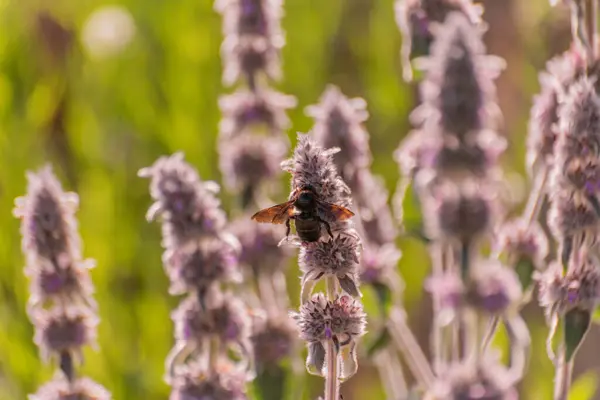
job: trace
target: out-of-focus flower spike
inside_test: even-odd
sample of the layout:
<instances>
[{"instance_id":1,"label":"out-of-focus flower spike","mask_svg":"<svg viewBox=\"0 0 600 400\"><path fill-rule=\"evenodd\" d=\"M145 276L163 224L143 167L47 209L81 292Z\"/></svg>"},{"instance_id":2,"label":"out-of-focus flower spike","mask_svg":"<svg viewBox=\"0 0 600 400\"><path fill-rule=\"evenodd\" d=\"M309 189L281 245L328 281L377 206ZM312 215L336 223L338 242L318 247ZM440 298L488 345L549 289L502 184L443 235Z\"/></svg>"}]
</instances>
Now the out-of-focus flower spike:
<instances>
[{"instance_id":1,"label":"out-of-focus flower spike","mask_svg":"<svg viewBox=\"0 0 600 400\"><path fill-rule=\"evenodd\" d=\"M161 157L150 167L140 169L139 176L151 179L150 188L151 195L158 205L152 206L150 216L160 215L163 220L163 232L166 247L183 242L198 235L215 233L222 230L225 224L225 214L220 208L220 202L214 195L216 187L214 182L207 184L200 179L197 173L183 158L183 153L179 152L167 157Z\"/></svg>"},{"instance_id":2,"label":"out-of-focus flower spike","mask_svg":"<svg viewBox=\"0 0 600 400\"><path fill-rule=\"evenodd\" d=\"M27 172L28 185L27 195L16 199L13 213L16 217L21 219L22 249L27 259L27 265L33 265L44 264L55 267L66 268L81 258L81 242L77 229L77 222L74 216L78 206L78 196L73 193L65 193L59 181L54 175L49 164L37 173Z\"/></svg>"},{"instance_id":3,"label":"out-of-focus flower spike","mask_svg":"<svg viewBox=\"0 0 600 400\"><path fill-rule=\"evenodd\" d=\"M471 24L465 16L459 13L450 13L443 24L436 29L434 42L428 61L427 77L421 86L423 104L418 107L411 118L415 124L436 127L444 132L455 135L459 138L464 138L478 130L495 128L499 124L495 88L493 82L505 65L499 58L487 55L481 36L481 29Z\"/></svg>"},{"instance_id":4,"label":"out-of-focus flower spike","mask_svg":"<svg viewBox=\"0 0 600 400\"><path fill-rule=\"evenodd\" d=\"M289 125L289 120L285 112L288 109L295 107L297 102L295 97L266 89L262 89L259 91L254 91L241 90L229 95L223 96L219 99L219 105L223 116L219 126L220 130L220 139L232 139L248 131L260 131L260 128L266 128L267 133L276 136L282 136L284 131Z\"/></svg>"},{"instance_id":5,"label":"out-of-focus flower spike","mask_svg":"<svg viewBox=\"0 0 600 400\"><path fill-rule=\"evenodd\" d=\"M481 16L483 12L483 6L474 4L469 0L396 0L395 7L395 14L396 22L401 32L403 39L401 54L403 66L403 76L406 81L412 81L413 73L410 63L412 58L429 54L431 44L434 40L434 36L431 30L433 24L444 22L448 14L455 12L463 13L472 24L477 24L481 23Z\"/></svg>"},{"instance_id":6,"label":"out-of-focus flower spike","mask_svg":"<svg viewBox=\"0 0 600 400\"><path fill-rule=\"evenodd\" d=\"M245 371L238 369L236 366L222 360L213 371L206 371L203 365L199 362L190 363L182 368L172 384L173 387L168 400L183 400L202 399L209 398L213 400L248 400L245 390L245 384L247 377Z\"/></svg>"}]
</instances>

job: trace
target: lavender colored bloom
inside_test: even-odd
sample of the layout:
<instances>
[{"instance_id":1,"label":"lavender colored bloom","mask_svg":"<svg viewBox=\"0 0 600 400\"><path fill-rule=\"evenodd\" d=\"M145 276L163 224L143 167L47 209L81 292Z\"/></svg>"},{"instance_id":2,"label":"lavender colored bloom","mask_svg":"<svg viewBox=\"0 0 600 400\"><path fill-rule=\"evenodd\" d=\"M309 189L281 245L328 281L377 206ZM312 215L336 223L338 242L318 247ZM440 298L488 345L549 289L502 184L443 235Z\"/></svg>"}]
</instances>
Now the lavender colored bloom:
<instances>
[{"instance_id":1,"label":"lavender colored bloom","mask_svg":"<svg viewBox=\"0 0 600 400\"><path fill-rule=\"evenodd\" d=\"M366 102L361 98L350 99L344 96L338 87L329 84L319 100L319 104L306 107L306 114L314 118L315 124L312 130L313 138L325 148L331 148L336 147L341 149L335 159L336 166L346 181L350 182L357 169L368 167L371 161L371 156L368 143L368 135L362 124L367 119Z\"/></svg>"},{"instance_id":2,"label":"lavender colored bloom","mask_svg":"<svg viewBox=\"0 0 600 400\"><path fill-rule=\"evenodd\" d=\"M307 302L302 305L299 312L289 313L298 325L301 339L308 341L309 353L307 360L307 365L314 366L317 371L322 373L325 357L324 341L332 340L340 346L354 346L354 341L365 333L366 321L366 316L360 303L349 296L345 295L338 296L334 301L328 301L323 293L317 293Z\"/></svg>"},{"instance_id":3,"label":"lavender colored bloom","mask_svg":"<svg viewBox=\"0 0 600 400\"><path fill-rule=\"evenodd\" d=\"M584 58L577 49L571 49L552 59L546 64L546 71L540 73L539 79L541 86L541 92L535 97L530 117L527 144L527 163L530 168L539 160L547 164L552 161L557 133L556 125L558 121L559 95L568 92L570 85L586 71Z\"/></svg>"},{"instance_id":4,"label":"lavender colored bloom","mask_svg":"<svg viewBox=\"0 0 600 400\"><path fill-rule=\"evenodd\" d=\"M87 378L81 378L71 382L61 377L57 377L43 386L34 394L29 396L29 400L109 400L113 397L106 389L97 383Z\"/></svg>"},{"instance_id":5,"label":"lavender colored bloom","mask_svg":"<svg viewBox=\"0 0 600 400\"><path fill-rule=\"evenodd\" d=\"M362 254L362 260L360 268L360 281L364 284L382 284L389 285L393 280L392 276L395 276L397 264L401 257L402 253L392 242L379 247L369 246L364 246Z\"/></svg>"},{"instance_id":6,"label":"lavender colored bloom","mask_svg":"<svg viewBox=\"0 0 600 400\"><path fill-rule=\"evenodd\" d=\"M174 295L181 294L195 290L205 290L212 285L221 282L240 282L242 277L238 267L237 259L239 250L237 242L227 241L219 237L215 237L202 240L192 239L172 249L165 250L164 257L165 270L171 281L170 293Z\"/></svg>"},{"instance_id":7,"label":"lavender colored bloom","mask_svg":"<svg viewBox=\"0 0 600 400\"><path fill-rule=\"evenodd\" d=\"M286 114L287 109L295 107L297 102L295 97L267 89L263 89L258 91L241 90L229 95L223 96L219 99L219 104L222 114L222 119L219 126L221 139L232 139L248 131L254 131L261 128L270 134L275 136L280 135L289 125L289 120Z\"/></svg>"},{"instance_id":8,"label":"lavender colored bloom","mask_svg":"<svg viewBox=\"0 0 600 400\"><path fill-rule=\"evenodd\" d=\"M396 22L403 36L402 53L402 60L404 67L404 80L412 80L412 71L410 67L410 60L412 57L429 53L429 49L434 39L432 27L435 23L442 23L451 12L459 12L464 14L472 24L479 24L483 8L479 5L475 5L469 0L397 0L395 4L395 12Z\"/></svg>"},{"instance_id":9,"label":"lavender colored bloom","mask_svg":"<svg viewBox=\"0 0 600 400\"><path fill-rule=\"evenodd\" d=\"M224 64L223 83L228 86L232 85L243 77L247 78L252 82L257 74L264 73L270 80L279 80L281 73L281 68L279 62L279 51L284 42L273 42L263 38L228 36L224 41L221 48L221 56Z\"/></svg>"},{"instance_id":10,"label":"lavender colored bloom","mask_svg":"<svg viewBox=\"0 0 600 400\"><path fill-rule=\"evenodd\" d=\"M382 177L374 176L368 169L361 169L354 175L353 188L353 192L365 237L368 242L382 246L395 240L398 230L394 223L391 211L387 203L389 195Z\"/></svg>"},{"instance_id":11,"label":"lavender colored bloom","mask_svg":"<svg viewBox=\"0 0 600 400\"><path fill-rule=\"evenodd\" d=\"M144 168L139 171L138 175L147 178L151 178L150 191L155 202L150 208L147 215L148 219L152 220L159 216L163 219L163 245L168 248L203 234L214 234L222 230L225 225L225 214L220 208L220 202L215 196L219 189L216 183L209 181L202 182L197 173L184 159L183 153L179 152L167 157L161 157L150 167Z\"/></svg>"},{"instance_id":12,"label":"lavender colored bloom","mask_svg":"<svg viewBox=\"0 0 600 400\"><path fill-rule=\"evenodd\" d=\"M284 246L279 246L281 239L282 232L281 227L265 224L257 224L252 221L247 216L232 222L229 227L231 231L239 240L241 247L241 251L239 260L240 264L250 267L257 274L262 273L271 274L285 267L288 259L291 254L291 248Z\"/></svg>"},{"instance_id":13,"label":"lavender colored bloom","mask_svg":"<svg viewBox=\"0 0 600 400\"><path fill-rule=\"evenodd\" d=\"M360 241L356 235L349 235L345 234L335 236L326 240L322 240L306 244L301 247L299 257L300 268L304 275L302 279L303 287L307 281L318 280L327 276L335 276L343 290L352 296L360 296L360 292L358 288L358 268L360 253Z\"/></svg>"},{"instance_id":14,"label":"lavender colored bloom","mask_svg":"<svg viewBox=\"0 0 600 400\"><path fill-rule=\"evenodd\" d=\"M78 205L78 196L73 193L65 193L49 165L35 173L27 173L28 187L27 195L16 199L15 217L21 218L22 248L27 260L26 274L30 279L31 294L27 310L35 329L34 340L44 361L57 360L62 373L52 381L40 388L37 394L31 395L29 399L110 399L110 394L100 386L87 379L75 380L74 357L81 363L83 359L82 347L86 345L96 346L96 329L99 319L96 313L96 303L92 296L94 290L89 271L96 264L92 259L82 260L81 245L75 215Z\"/></svg>"},{"instance_id":15,"label":"lavender colored bloom","mask_svg":"<svg viewBox=\"0 0 600 400\"><path fill-rule=\"evenodd\" d=\"M532 262L537 270L543 270L546 266L544 261L548 254L549 248L548 240L544 231L538 222L530 222L520 219L515 219L504 224L499 231L496 241L497 250L506 252L509 258L513 261L518 262L518 260L526 259Z\"/></svg>"},{"instance_id":16,"label":"lavender colored bloom","mask_svg":"<svg viewBox=\"0 0 600 400\"><path fill-rule=\"evenodd\" d=\"M582 156L577 155L563 162L553 169L550 180L549 187L563 190L567 189L587 196L594 197L600 192L600 157L592 155Z\"/></svg>"},{"instance_id":17,"label":"lavender colored bloom","mask_svg":"<svg viewBox=\"0 0 600 400\"><path fill-rule=\"evenodd\" d=\"M421 130L413 130L407 135L394 152L394 159L399 166L401 174L405 177L411 179L417 176L420 171L425 168L429 168L434 164L433 161L439 147L439 139L437 135L433 135Z\"/></svg>"},{"instance_id":18,"label":"lavender colored bloom","mask_svg":"<svg viewBox=\"0 0 600 400\"><path fill-rule=\"evenodd\" d=\"M281 172L280 164L287 151L287 142L282 138L274 138L262 137L250 134L244 134L234 139L225 141L221 143L220 148L221 153L220 164L226 183L230 188L248 190L258 187L262 183L269 181L277 177Z\"/></svg>"},{"instance_id":19,"label":"lavender colored bloom","mask_svg":"<svg viewBox=\"0 0 600 400\"><path fill-rule=\"evenodd\" d=\"M468 361L458 364L454 364L449 366L444 374L438 380L429 394L431 399L440 400L518 400L518 393L513 386L513 380L509 371L495 360L487 358L479 362Z\"/></svg>"},{"instance_id":20,"label":"lavender colored bloom","mask_svg":"<svg viewBox=\"0 0 600 400\"><path fill-rule=\"evenodd\" d=\"M216 0L214 9L223 15L223 33L226 35L247 35L265 37L271 37L275 40L281 42L283 38L280 28L279 22L283 14L281 0Z\"/></svg>"},{"instance_id":21,"label":"lavender colored bloom","mask_svg":"<svg viewBox=\"0 0 600 400\"><path fill-rule=\"evenodd\" d=\"M88 270L96 265L92 259L72 264L66 268L52 268L42 267L35 265L26 268L26 274L31 280L30 289L31 295L28 304L28 311L31 316L39 309L53 303L62 304L80 304L95 309L97 306L93 298L91 297L94 292L94 287Z\"/></svg>"},{"instance_id":22,"label":"lavender colored bloom","mask_svg":"<svg viewBox=\"0 0 600 400\"><path fill-rule=\"evenodd\" d=\"M271 365L275 365L293 353L297 334L295 327L288 318L271 317L266 319L263 323L253 327L255 332L253 334L251 339L253 344L254 354L254 358L257 364L263 367Z\"/></svg>"},{"instance_id":23,"label":"lavender colored bloom","mask_svg":"<svg viewBox=\"0 0 600 400\"><path fill-rule=\"evenodd\" d=\"M247 400L248 398L245 393L245 389L246 376L245 372L238 370L233 365L226 363L221 363L217 365L215 370L207 371L198 363L191 363L184 368L183 372L179 375L173 383L173 388L168 400Z\"/></svg>"},{"instance_id":24,"label":"lavender colored bloom","mask_svg":"<svg viewBox=\"0 0 600 400\"><path fill-rule=\"evenodd\" d=\"M494 206L491 200L490 189L471 182L459 186L448 182L442 186L437 187L432 197L426 199L423 206L426 213L433 217L425 219L428 235L432 238L446 238L452 240L457 240L464 243L468 243L485 234L493 224L494 214Z\"/></svg>"},{"instance_id":25,"label":"lavender colored bloom","mask_svg":"<svg viewBox=\"0 0 600 400\"><path fill-rule=\"evenodd\" d=\"M464 303L464 296L466 292L466 289L460 276L457 274L446 272L445 273L433 275L428 278L425 283L425 288L437 301L440 306L440 312L449 312L453 315Z\"/></svg>"},{"instance_id":26,"label":"lavender colored bloom","mask_svg":"<svg viewBox=\"0 0 600 400\"><path fill-rule=\"evenodd\" d=\"M545 309L547 317L551 318L553 314L563 315L569 311L575 309L593 311L600 303L600 271L597 266L588 261L578 265L576 265L569 269L565 276L563 273L563 269L560 263L552 263L546 272L537 275L539 286L539 304Z\"/></svg>"},{"instance_id":27,"label":"lavender colored bloom","mask_svg":"<svg viewBox=\"0 0 600 400\"><path fill-rule=\"evenodd\" d=\"M54 175L50 166L46 166L37 173L27 172L28 186L26 196L20 197L15 200L16 207L13 212L15 216L21 219L22 249L27 259L27 264L31 266L66 268L81 258L81 241L77 231L77 222L74 216L78 206L78 196L74 193L67 193L63 191L60 183Z\"/></svg>"},{"instance_id":28,"label":"lavender colored bloom","mask_svg":"<svg viewBox=\"0 0 600 400\"><path fill-rule=\"evenodd\" d=\"M315 188L322 200L327 202L343 206L347 206L351 203L350 190L339 175L333 160L333 155L339 152L339 148L324 149L315 142L310 136L298 133L298 142L292 158L281 163L283 169L292 175L292 191L309 185Z\"/></svg>"},{"instance_id":29,"label":"lavender colored bloom","mask_svg":"<svg viewBox=\"0 0 600 400\"><path fill-rule=\"evenodd\" d=\"M82 347L86 345L96 346L96 328L99 321L98 317L92 312L85 308L67 305L66 307L60 306L56 306L51 310L38 312L32 316L32 320L35 326L35 333L34 342L39 346L42 357L48 361L52 356L58 358L62 353L77 354L81 355Z\"/></svg>"},{"instance_id":30,"label":"lavender colored bloom","mask_svg":"<svg viewBox=\"0 0 600 400\"><path fill-rule=\"evenodd\" d=\"M598 230L598 223L600 217L588 198L565 191L560 191L552 194L552 200L551 207L548 214L548 223L554 236L562 241L569 240L575 235L582 233L587 237L592 238L596 237Z\"/></svg>"},{"instance_id":31,"label":"lavender colored bloom","mask_svg":"<svg viewBox=\"0 0 600 400\"><path fill-rule=\"evenodd\" d=\"M503 67L503 61L496 57L487 55L481 38L482 30L471 24L466 16L459 13L451 13L442 25L437 28L435 34L436 39L432 47L431 54L422 64L427 71L427 76L421 87L423 103L414 111L411 117L415 124L435 127L444 133L454 135L462 142L482 129L493 129L496 124L497 109L494 81Z\"/></svg>"},{"instance_id":32,"label":"lavender colored bloom","mask_svg":"<svg viewBox=\"0 0 600 400\"><path fill-rule=\"evenodd\" d=\"M177 341L193 343L200 345L204 339L216 334L225 343L233 343L244 344L249 338L251 334L250 327L250 319L247 308L242 301L230 295L226 295L216 305L204 310L198 301L196 296L190 294L172 314L172 318L175 324L176 337Z\"/></svg>"},{"instance_id":33,"label":"lavender colored bloom","mask_svg":"<svg viewBox=\"0 0 600 400\"><path fill-rule=\"evenodd\" d=\"M493 314L503 314L516 309L522 296L521 286L518 277L514 271L493 260L480 261L472 270L466 295L468 303L473 307L486 313Z\"/></svg>"},{"instance_id":34,"label":"lavender colored bloom","mask_svg":"<svg viewBox=\"0 0 600 400\"><path fill-rule=\"evenodd\" d=\"M559 135L556 144L556 155L558 164L563 165L575 158L583 158L587 156L600 157L600 97L596 94L595 79L582 78L570 86L568 93L564 97L560 96L561 106L559 110Z\"/></svg>"},{"instance_id":35,"label":"lavender colored bloom","mask_svg":"<svg viewBox=\"0 0 600 400\"><path fill-rule=\"evenodd\" d=\"M353 340L365 333L366 315L363 311L362 306L358 301L349 296L345 295L338 296L334 301L328 301L323 293L318 293L313 295L310 301L302 305L299 313L291 313L291 315L298 325L302 339L309 342L330 340L335 336L339 337L343 343L347 338Z\"/></svg>"}]
</instances>

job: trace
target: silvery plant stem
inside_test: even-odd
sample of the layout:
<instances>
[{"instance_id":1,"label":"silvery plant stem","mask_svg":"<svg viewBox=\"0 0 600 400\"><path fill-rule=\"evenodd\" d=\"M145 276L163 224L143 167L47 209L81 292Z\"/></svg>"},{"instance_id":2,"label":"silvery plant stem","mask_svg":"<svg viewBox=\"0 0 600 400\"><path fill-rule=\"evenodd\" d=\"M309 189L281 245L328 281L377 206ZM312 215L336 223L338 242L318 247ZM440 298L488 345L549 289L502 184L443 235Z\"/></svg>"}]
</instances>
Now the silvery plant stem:
<instances>
[{"instance_id":1,"label":"silvery plant stem","mask_svg":"<svg viewBox=\"0 0 600 400\"><path fill-rule=\"evenodd\" d=\"M326 363L327 367L325 381L325 400L339 400L338 359L338 353L332 340L328 340L326 348ZM336 297L337 291L336 283L334 277L327 277L327 297L329 301L334 301Z\"/></svg>"}]
</instances>

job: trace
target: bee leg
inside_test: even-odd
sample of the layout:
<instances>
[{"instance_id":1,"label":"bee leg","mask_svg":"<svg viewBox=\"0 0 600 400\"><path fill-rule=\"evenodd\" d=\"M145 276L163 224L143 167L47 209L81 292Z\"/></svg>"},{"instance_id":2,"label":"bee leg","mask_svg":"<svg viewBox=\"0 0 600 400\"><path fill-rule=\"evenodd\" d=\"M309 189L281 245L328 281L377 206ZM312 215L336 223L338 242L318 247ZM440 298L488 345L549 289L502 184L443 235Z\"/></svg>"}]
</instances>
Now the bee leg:
<instances>
[{"instance_id":1,"label":"bee leg","mask_svg":"<svg viewBox=\"0 0 600 400\"><path fill-rule=\"evenodd\" d=\"M291 231L290 219L287 219L285 224L286 226L286 238L288 237Z\"/></svg>"}]
</instances>

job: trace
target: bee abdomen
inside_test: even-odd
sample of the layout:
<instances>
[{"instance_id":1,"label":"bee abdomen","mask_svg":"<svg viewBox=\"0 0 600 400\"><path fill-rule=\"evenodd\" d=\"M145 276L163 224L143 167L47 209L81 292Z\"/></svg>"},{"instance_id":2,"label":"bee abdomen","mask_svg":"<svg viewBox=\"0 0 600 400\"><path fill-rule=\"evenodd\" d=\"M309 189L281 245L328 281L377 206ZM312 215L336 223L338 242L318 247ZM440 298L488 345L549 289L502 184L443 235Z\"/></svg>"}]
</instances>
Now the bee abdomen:
<instances>
[{"instance_id":1,"label":"bee abdomen","mask_svg":"<svg viewBox=\"0 0 600 400\"><path fill-rule=\"evenodd\" d=\"M305 220L297 219L295 223L296 228L296 232L300 239L307 242L313 242L318 240L320 236L321 230L320 223L315 220Z\"/></svg>"}]
</instances>

